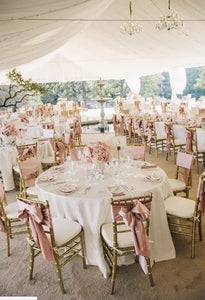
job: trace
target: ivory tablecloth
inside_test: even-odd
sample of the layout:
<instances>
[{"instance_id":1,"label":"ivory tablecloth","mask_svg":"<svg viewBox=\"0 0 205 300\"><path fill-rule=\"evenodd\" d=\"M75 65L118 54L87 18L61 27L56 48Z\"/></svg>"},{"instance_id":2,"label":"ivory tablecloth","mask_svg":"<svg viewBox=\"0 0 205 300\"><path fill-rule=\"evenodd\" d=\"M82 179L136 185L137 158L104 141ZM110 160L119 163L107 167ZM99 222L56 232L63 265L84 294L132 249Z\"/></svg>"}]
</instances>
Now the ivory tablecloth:
<instances>
[{"instance_id":1,"label":"ivory tablecloth","mask_svg":"<svg viewBox=\"0 0 205 300\"><path fill-rule=\"evenodd\" d=\"M106 188L113 183L112 171L110 166L106 166L104 179L99 181L92 181L91 185L91 189L82 194L82 190L89 184L87 175L86 166L82 163L75 162L72 173L72 177L80 190L70 195L64 195L59 189L62 182L70 178L66 171L54 171L54 168L47 171L54 175L55 177L53 182L42 182L37 178L36 185L40 200L49 200L50 205L53 216L58 216L78 221L84 227L87 258L87 264L98 266L102 273L106 277L108 273L108 268L103 256L103 252L100 237L100 226L104 223L111 222L110 201L110 195ZM125 182L128 189L133 196L133 188L136 195L148 194L152 191L153 197L151 216L150 235L152 255L152 259L156 262L175 258L175 251L168 225L164 204L164 199L172 194L168 179L163 170L158 167L153 169L147 169L143 170L135 165L130 167L125 165L122 168L122 180ZM157 183L145 182L145 177L149 174L153 174L161 177L162 181Z\"/></svg>"}]
</instances>

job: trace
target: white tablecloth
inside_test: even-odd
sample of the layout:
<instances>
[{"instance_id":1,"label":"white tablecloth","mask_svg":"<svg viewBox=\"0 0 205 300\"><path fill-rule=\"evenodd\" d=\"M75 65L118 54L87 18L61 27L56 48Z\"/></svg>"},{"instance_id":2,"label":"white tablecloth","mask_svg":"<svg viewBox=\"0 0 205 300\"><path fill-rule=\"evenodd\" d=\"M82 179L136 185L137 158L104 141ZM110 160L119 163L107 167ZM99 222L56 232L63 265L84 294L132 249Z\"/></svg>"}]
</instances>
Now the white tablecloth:
<instances>
[{"instance_id":1,"label":"white tablecloth","mask_svg":"<svg viewBox=\"0 0 205 300\"><path fill-rule=\"evenodd\" d=\"M30 125L28 126L27 127L27 136L30 138L37 138L42 136L43 132L43 130L42 125Z\"/></svg>"},{"instance_id":2,"label":"white tablecloth","mask_svg":"<svg viewBox=\"0 0 205 300\"><path fill-rule=\"evenodd\" d=\"M77 166L74 166L72 175L80 189L71 195L64 195L59 190L60 185L59 182L65 181L69 176L65 174L67 169L63 172L52 171L53 169L45 172L51 173L56 177L54 182L42 182L37 178L36 185L40 200L49 200L50 205L53 216L58 216L76 220L84 227L87 258L88 264L98 266L104 276L107 276L108 268L103 256L103 252L100 237L100 226L104 223L111 222L110 203L110 195L106 188L108 185L113 184L113 180L110 167L106 165L105 172L105 179L98 182L92 182L91 189L83 193L80 191L88 185L87 177L86 166L81 163L76 162ZM151 243L152 255L152 259L156 262L165 260L175 258L175 251L169 229L164 204L164 199L172 194L168 179L163 170L159 168L149 169L143 170L137 166L127 169L125 164L122 169L123 180L129 188L134 187L136 195L149 194L151 191L153 195L153 200L151 214L150 239L154 242ZM163 179L160 183L145 182L144 178L149 174L153 174L153 172Z\"/></svg>"},{"instance_id":3,"label":"white tablecloth","mask_svg":"<svg viewBox=\"0 0 205 300\"><path fill-rule=\"evenodd\" d=\"M15 188L14 184L13 175L13 166L17 165L16 164L16 162L17 152L16 147L11 146L13 147L4 147L0 148L0 168L2 175L3 182L5 190L5 191L9 191L14 189Z\"/></svg>"}]
</instances>

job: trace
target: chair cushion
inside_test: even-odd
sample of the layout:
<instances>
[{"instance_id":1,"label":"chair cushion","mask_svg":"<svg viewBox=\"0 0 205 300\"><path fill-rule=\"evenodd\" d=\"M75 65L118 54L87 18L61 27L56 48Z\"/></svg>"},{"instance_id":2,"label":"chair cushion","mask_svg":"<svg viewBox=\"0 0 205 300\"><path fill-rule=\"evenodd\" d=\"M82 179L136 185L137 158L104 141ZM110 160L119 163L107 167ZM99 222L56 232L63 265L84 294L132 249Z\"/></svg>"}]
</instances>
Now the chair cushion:
<instances>
[{"instance_id":1,"label":"chair cushion","mask_svg":"<svg viewBox=\"0 0 205 300\"><path fill-rule=\"evenodd\" d=\"M157 135L156 139L157 137L157 141L166 140L166 136L159 136Z\"/></svg>"},{"instance_id":2,"label":"chair cushion","mask_svg":"<svg viewBox=\"0 0 205 300\"><path fill-rule=\"evenodd\" d=\"M14 166L13 165L13 169L16 173L20 174L20 170L18 165Z\"/></svg>"},{"instance_id":3,"label":"chair cushion","mask_svg":"<svg viewBox=\"0 0 205 300\"><path fill-rule=\"evenodd\" d=\"M48 164L54 164L55 162L55 160L53 156L50 156L41 160L41 163Z\"/></svg>"},{"instance_id":4,"label":"chair cushion","mask_svg":"<svg viewBox=\"0 0 205 300\"><path fill-rule=\"evenodd\" d=\"M38 195L38 193L36 187L28 187L26 191L27 191L27 194Z\"/></svg>"},{"instance_id":5,"label":"chair cushion","mask_svg":"<svg viewBox=\"0 0 205 300\"><path fill-rule=\"evenodd\" d=\"M175 139L174 142L175 142L175 146L179 146L186 145L186 141L181 139Z\"/></svg>"},{"instance_id":6,"label":"chair cushion","mask_svg":"<svg viewBox=\"0 0 205 300\"><path fill-rule=\"evenodd\" d=\"M187 218L191 218L193 216L195 207L195 201L187 198L176 196L171 196L164 200L166 213L173 215L177 217Z\"/></svg>"},{"instance_id":7,"label":"chair cushion","mask_svg":"<svg viewBox=\"0 0 205 300\"><path fill-rule=\"evenodd\" d=\"M179 192L185 190L186 186L185 182L182 181L177 179L169 179L169 181L171 188L173 192Z\"/></svg>"},{"instance_id":8,"label":"chair cushion","mask_svg":"<svg viewBox=\"0 0 205 300\"><path fill-rule=\"evenodd\" d=\"M18 218L18 212L19 208L17 202L18 201L10 203L5 207L5 212L7 216L7 218L11 219Z\"/></svg>"},{"instance_id":9,"label":"chair cushion","mask_svg":"<svg viewBox=\"0 0 205 300\"><path fill-rule=\"evenodd\" d=\"M132 233L130 232L124 232L126 233L122 233L118 234L118 246L121 248L126 247L130 247L134 246ZM104 239L109 246L113 246L113 227L112 223L107 223L102 225L101 232ZM129 229L129 227L125 225L121 225L120 228L120 230L125 230Z\"/></svg>"},{"instance_id":10,"label":"chair cushion","mask_svg":"<svg viewBox=\"0 0 205 300\"><path fill-rule=\"evenodd\" d=\"M78 234L80 233L82 228L80 224L74 221L64 218L59 218L57 217L52 219L53 223L54 234L55 238L56 244L58 247L65 244L73 238Z\"/></svg>"}]
</instances>

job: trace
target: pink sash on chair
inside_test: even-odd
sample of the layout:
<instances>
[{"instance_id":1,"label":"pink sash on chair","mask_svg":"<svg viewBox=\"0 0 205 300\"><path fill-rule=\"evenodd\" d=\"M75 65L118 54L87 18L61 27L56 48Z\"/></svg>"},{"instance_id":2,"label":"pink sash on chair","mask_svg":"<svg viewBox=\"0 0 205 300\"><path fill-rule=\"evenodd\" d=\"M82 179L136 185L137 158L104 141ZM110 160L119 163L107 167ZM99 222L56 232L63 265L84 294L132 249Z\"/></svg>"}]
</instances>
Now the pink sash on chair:
<instances>
[{"instance_id":1,"label":"pink sash on chair","mask_svg":"<svg viewBox=\"0 0 205 300\"><path fill-rule=\"evenodd\" d=\"M154 127L153 122L149 122L147 123L148 133L148 143L151 144L153 140L153 131Z\"/></svg>"},{"instance_id":2,"label":"pink sash on chair","mask_svg":"<svg viewBox=\"0 0 205 300\"><path fill-rule=\"evenodd\" d=\"M65 161L66 159L66 148L64 143L59 141L57 141L56 144L57 149L59 153L60 164L61 163L62 165Z\"/></svg>"},{"instance_id":3,"label":"pink sash on chair","mask_svg":"<svg viewBox=\"0 0 205 300\"><path fill-rule=\"evenodd\" d=\"M23 161L19 161L18 164L20 169L21 175L26 182L29 188L35 186L35 180L38 170L38 162L36 158L34 157L28 159Z\"/></svg>"},{"instance_id":4,"label":"pink sash on chair","mask_svg":"<svg viewBox=\"0 0 205 300\"><path fill-rule=\"evenodd\" d=\"M55 259L52 248L51 247L48 239L43 229L43 225L47 225L45 226L51 227L51 219L49 211L47 208L40 208L38 205L34 204L33 205L24 203L22 201L18 200L17 201L19 205L20 209L20 211L18 217L20 219L26 223L29 221L29 222L33 237L37 245L41 251L44 258L45 259L49 261L55 260Z\"/></svg>"},{"instance_id":5,"label":"pink sash on chair","mask_svg":"<svg viewBox=\"0 0 205 300\"><path fill-rule=\"evenodd\" d=\"M132 119L129 119L128 122L128 131L129 137L131 140L132 136Z\"/></svg>"},{"instance_id":6,"label":"pink sash on chair","mask_svg":"<svg viewBox=\"0 0 205 300\"><path fill-rule=\"evenodd\" d=\"M146 231L142 222L146 220L150 217L150 212L151 206L149 208L137 200L133 202L133 206L129 205L119 206L121 205L112 205L112 216L114 221L119 221L123 220L128 227L130 227L133 235L133 238L136 254L139 255L150 257L151 253L149 241Z\"/></svg>"},{"instance_id":7,"label":"pink sash on chair","mask_svg":"<svg viewBox=\"0 0 205 300\"><path fill-rule=\"evenodd\" d=\"M192 131L187 131L186 134L186 151L189 152L193 152L193 148L194 132Z\"/></svg>"},{"instance_id":8,"label":"pink sash on chair","mask_svg":"<svg viewBox=\"0 0 205 300\"><path fill-rule=\"evenodd\" d=\"M36 155L36 148L32 146L30 146L23 148L19 148L17 149L19 158L22 159L27 155L34 154L32 155Z\"/></svg>"},{"instance_id":9,"label":"pink sash on chair","mask_svg":"<svg viewBox=\"0 0 205 300\"><path fill-rule=\"evenodd\" d=\"M114 113L113 118L113 126L115 133L117 130L117 117Z\"/></svg>"},{"instance_id":10,"label":"pink sash on chair","mask_svg":"<svg viewBox=\"0 0 205 300\"><path fill-rule=\"evenodd\" d=\"M197 198L198 196L200 203L199 201L199 205L198 209L204 214L205 214L205 178L200 178L197 191Z\"/></svg>"},{"instance_id":11,"label":"pink sash on chair","mask_svg":"<svg viewBox=\"0 0 205 300\"><path fill-rule=\"evenodd\" d=\"M120 119L120 133L123 137L125 135L124 128L125 124L124 123L124 116L121 116Z\"/></svg>"}]
</instances>

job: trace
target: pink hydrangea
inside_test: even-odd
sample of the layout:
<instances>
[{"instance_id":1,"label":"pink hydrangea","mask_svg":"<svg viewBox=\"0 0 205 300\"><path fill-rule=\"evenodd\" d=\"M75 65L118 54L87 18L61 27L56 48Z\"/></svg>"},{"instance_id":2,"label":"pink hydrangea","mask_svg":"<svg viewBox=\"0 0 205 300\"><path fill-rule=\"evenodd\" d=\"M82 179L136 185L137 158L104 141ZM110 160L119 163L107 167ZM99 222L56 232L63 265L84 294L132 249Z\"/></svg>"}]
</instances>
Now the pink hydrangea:
<instances>
[{"instance_id":1,"label":"pink hydrangea","mask_svg":"<svg viewBox=\"0 0 205 300\"><path fill-rule=\"evenodd\" d=\"M97 161L106 163L110 161L111 157L111 148L106 144L104 142L98 141L99 142L89 144L88 146L84 147L83 154L85 160L89 163L93 162L95 160Z\"/></svg>"},{"instance_id":2,"label":"pink hydrangea","mask_svg":"<svg viewBox=\"0 0 205 300\"><path fill-rule=\"evenodd\" d=\"M16 130L15 126L11 124L8 124L4 126L1 131L3 135L10 136L16 136L18 135L18 131Z\"/></svg>"}]
</instances>

